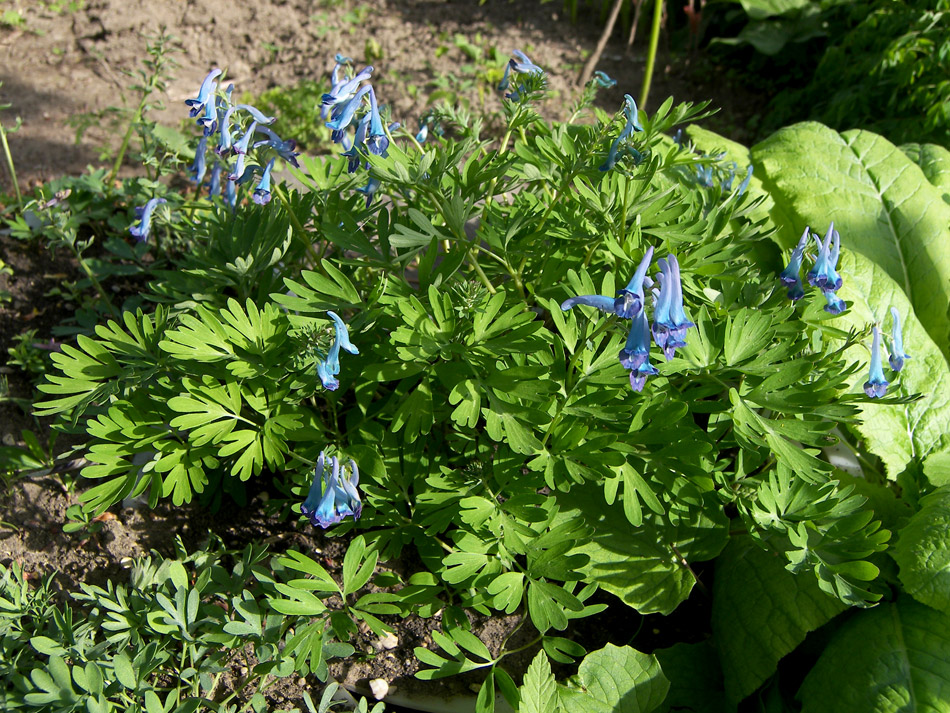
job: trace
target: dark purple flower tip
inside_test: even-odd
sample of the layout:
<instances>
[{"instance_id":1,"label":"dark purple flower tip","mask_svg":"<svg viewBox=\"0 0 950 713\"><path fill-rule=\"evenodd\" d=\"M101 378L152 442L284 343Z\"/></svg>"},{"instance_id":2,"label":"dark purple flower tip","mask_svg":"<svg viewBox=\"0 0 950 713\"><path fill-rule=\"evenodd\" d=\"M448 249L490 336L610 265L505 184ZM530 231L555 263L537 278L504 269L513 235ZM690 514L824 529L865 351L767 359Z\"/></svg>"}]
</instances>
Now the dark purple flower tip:
<instances>
[{"instance_id":1,"label":"dark purple flower tip","mask_svg":"<svg viewBox=\"0 0 950 713\"><path fill-rule=\"evenodd\" d=\"M793 301L796 301L800 299L804 296L804 291L802 283L799 281L794 281L789 286L787 294L788 298Z\"/></svg>"},{"instance_id":2,"label":"dark purple flower tip","mask_svg":"<svg viewBox=\"0 0 950 713\"><path fill-rule=\"evenodd\" d=\"M629 370L637 370L645 363L649 360L649 352L641 353L628 351L627 349L622 349L619 353L619 359L622 366Z\"/></svg>"},{"instance_id":3,"label":"dark purple flower tip","mask_svg":"<svg viewBox=\"0 0 950 713\"><path fill-rule=\"evenodd\" d=\"M252 198L253 202L259 205L267 205L271 199L271 195L270 191L256 189L253 193Z\"/></svg>"},{"instance_id":4,"label":"dark purple flower tip","mask_svg":"<svg viewBox=\"0 0 950 713\"><path fill-rule=\"evenodd\" d=\"M842 300L831 290L822 290L827 303L823 309L827 312L833 315L838 315L845 311L847 307L846 303Z\"/></svg>"}]
</instances>

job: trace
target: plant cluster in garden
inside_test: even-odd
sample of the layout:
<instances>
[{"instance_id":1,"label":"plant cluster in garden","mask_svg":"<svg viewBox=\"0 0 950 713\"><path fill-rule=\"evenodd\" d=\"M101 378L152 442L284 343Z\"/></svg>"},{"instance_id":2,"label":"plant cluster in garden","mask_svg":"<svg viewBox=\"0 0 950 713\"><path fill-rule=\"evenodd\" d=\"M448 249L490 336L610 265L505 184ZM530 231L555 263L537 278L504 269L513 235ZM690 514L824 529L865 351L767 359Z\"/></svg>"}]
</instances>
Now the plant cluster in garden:
<instances>
[{"instance_id":1,"label":"plant cluster in garden","mask_svg":"<svg viewBox=\"0 0 950 713\"><path fill-rule=\"evenodd\" d=\"M291 550L270 563L252 546L241 582L224 582L215 569L182 579L175 564L143 611L156 636L183 639L165 665L201 699L240 640L253 646L265 676L313 673L325 681L327 657L352 653L348 643L363 624L378 635L409 613L440 620L433 647L415 649L425 680L481 670L478 711L493 710L496 690L516 708L591 710L617 707L616 694L596 688L597 671L615 671L623 691L637 690L660 707L672 678L682 689L703 656L722 661L731 697L738 701L763 685L784 655L843 608L930 606L922 582L927 566L891 543L891 529L916 542L928 512L942 508L938 465L907 459L894 474L886 441L902 434L887 419L916 410L921 371L943 359L904 293L829 228L806 279L825 295L806 295L800 275L811 232L794 245L769 193L751 172L735 186L736 163L712 144L704 157L668 136L677 126L704 116L705 105L664 103L650 116L628 96L614 117L590 107L609 78L595 75L566 124L548 124L535 110L546 84L543 70L517 51L503 80L504 135L486 139L479 118L445 105L423 118L418 135L383 123L367 69L339 56L324 104L342 154L325 160L291 155L298 190L268 183L246 199L187 202L169 191L163 238L135 249L187 244L144 288L142 308L124 311L53 353L36 411L85 436L83 476L95 484L80 496L90 517L133 495L216 506L243 497L244 481L261 477L272 483L272 507L289 517L301 499L302 523L362 533L351 541L338 579L306 553ZM706 576L694 565L715 560L712 627L723 652L690 649L688 664L614 645L589 653L573 635L575 620L603 613L600 589L642 614L673 615ZM229 174L266 173L288 141L252 142L263 118L216 90L212 71L191 108L222 145L222 127L241 135ZM861 392L862 345L872 304L892 304L891 366L904 367L904 333L914 356L891 397L885 395L879 325L871 328L870 378ZM475 633L470 614L520 614L524 645L511 636L493 651ZM788 591L808 620L780 636L762 602L781 602ZM838 440L855 453L866 479L848 479L822 452ZM376 569L376 564L415 551L424 568L403 580ZM117 590L87 590L87 602L111 621L121 615ZM782 643L751 662L756 646L727 637L762 629ZM512 653L541 647L520 688L508 670ZM578 667L576 676L556 685L548 660ZM792 251L781 278L792 300L774 287L782 256L771 238ZM58 667L54 682L94 679ZM761 619L756 626L733 625L748 609ZM49 650L65 664L90 658ZM903 563L899 580L884 554ZM899 502L892 481L911 496Z\"/></svg>"}]
</instances>

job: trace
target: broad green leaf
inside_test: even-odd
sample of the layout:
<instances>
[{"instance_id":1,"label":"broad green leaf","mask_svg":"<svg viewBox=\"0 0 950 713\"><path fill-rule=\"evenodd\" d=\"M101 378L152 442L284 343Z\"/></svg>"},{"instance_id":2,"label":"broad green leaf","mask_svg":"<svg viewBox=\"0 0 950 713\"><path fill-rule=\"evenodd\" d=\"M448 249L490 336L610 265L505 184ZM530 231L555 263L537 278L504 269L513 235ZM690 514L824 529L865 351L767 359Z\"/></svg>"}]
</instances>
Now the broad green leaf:
<instances>
[{"instance_id":1,"label":"broad green leaf","mask_svg":"<svg viewBox=\"0 0 950 713\"><path fill-rule=\"evenodd\" d=\"M655 656L642 653L630 647L610 645L587 655L581 663L578 672L580 681L587 694L570 699L584 713L650 713L663 703L670 686L669 680L665 677Z\"/></svg>"},{"instance_id":2,"label":"broad green leaf","mask_svg":"<svg viewBox=\"0 0 950 713\"><path fill-rule=\"evenodd\" d=\"M669 648L656 651L655 654L665 675L671 682L670 691L660 710L664 713L675 713L681 711L688 711L692 713L735 713L737 707L726 698L720 663L715 647L707 640L696 644L679 643Z\"/></svg>"},{"instance_id":3,"label":"broad green leaf","mask_svg":"<svg viewBox=\"0 0 950 713\"><path fill-rule=\"evenodd\" d=\"M749 537L734 539L717 560L713 594L712 626L720 654L727 696L733 702L738 702L753 692L774 673L780 659L795 649L804 639L807 633L819 627L846 608L840 601L823 593L811 572L796 576L787 571L785 558L763 551Z\"/></svg>"},{"instance_id":4,"label":"broad green leaf","mask_svg":"<svg viewBox=\"0 0 950 713\"><path fill-rule=\"evenodd\" d=\"M894 145L873 133L857 130L840 133L817 123L807 122L782 129L752 149L752 155L777 206L791 221L777 222L779 241L786 246L794 245L806 225L823 234L831 220L840 234L843 248L859 252L877 263L906 292L921 322L943 353L948 355L948 305L950 301L950 256L950 205L944 202L941 191L929 182L920 167Z\"/></svg>"},{"instance_id":5,"label":"broad green leaf","mask_svg":"<svg viewBox=\"0 0 950 713\"><path fill-rule=\"evenodd\" d=\"M550 664L544 651L539 651L525 673L523 684L519 690L521 702L518 713L551 713L554 709L556 690L555 678L551 670Z\"/></svg>"},{"instance_id":6,"label":"broad green leaf","mask_svg":"<svg viewBox=\"0 0 950 713\"><path fill-rule=\"evenodd\" d=\"M801 713L840 713L844 711L860 711L864 713L950 713L950 616L918 603L907 597L900 597L897 601L859 612L838 630L805 680L798 694L803 704Z\"/></svg>"},{"instance_id":7,"label":"broad green leaf","mask_svg":"<svg viewBox=\"0 0 950 713\"><path fill-rule=\"evenodd\" d=\"M884 273L883 269L862 255L843 250L840 272L844 283L838 294L849 304L849 310L835 320L835 325L846 329L850 327L863 330L873 321L883 320L885 334L890 331L889 307L894 306L901 316L905 351L911 356L898 377L889 370L884 374L892 382L888 393L906 395L922 393L923 399L903 405L864 404L860 406L860 421L858 427L870 450L880 457L886 466L888 477L894 479L911 461L924 462L932 455L947 451L950 445L950 370L944 357L915 316L907 299L897 284ZM869 350L867 345L858 345L846 352L846 358L869 364ZM868 369L863 367L855 377L855 391L860 393L861 386L868 376Z\"/></svg>"},{"instance_id":8,"label":"broad green leaf","mask_svg":"<svg viewBox=\"0 0 950 713\"><path fill-rule=\"evenodd\" d=\"M669 614L688 597L695 583L694 575L683 562L705 561L716 557L726 544L728 537L728 520L710 499L702 509L688 510L685 505L670 505L668 515L661 516L651 512L644 513L643 527L632 528L621 504L607 506L598 490L575 487L567 494L558 496L562 519L582 517L594 530L594 535L572 552L586 554L591 558L580 570L591 580L643 614L656 613Z\"/></svg>"},{"instance_id":9,"label":"broad green leaf","mask_svg":"<svg viewBox=\"0 0 950 713\"><path fill-rule=\"evenodd\" d=\"M944 200L950 204L950 150L935 144L907 144L900 147L909 158L920 167L927 179L944 194Z\"/></svg>"},{"instance_id":10,"label":"broad green leaf","mask_svg":"<svg viewBox=\"0 0 950 713\"><path fill-rule=\"evenodd\" d=\"M751 20L761 20L768 17L785 15L797 12L809 6L810 0L738 0L748 15Z\"/></svg>"},{"instance_id":11,"label":"broad green leaf","mask_svg":"<svg viewBox=\"0 0 950 713\"><path fill-rule=\"evenodd\" d=\"M891 553L900 568L900 579L908 593L918 601L950 615L950 515L950 486L944 486L920 501L921 508L900 532L898 541Z\"/></svg>"}]
</instances>

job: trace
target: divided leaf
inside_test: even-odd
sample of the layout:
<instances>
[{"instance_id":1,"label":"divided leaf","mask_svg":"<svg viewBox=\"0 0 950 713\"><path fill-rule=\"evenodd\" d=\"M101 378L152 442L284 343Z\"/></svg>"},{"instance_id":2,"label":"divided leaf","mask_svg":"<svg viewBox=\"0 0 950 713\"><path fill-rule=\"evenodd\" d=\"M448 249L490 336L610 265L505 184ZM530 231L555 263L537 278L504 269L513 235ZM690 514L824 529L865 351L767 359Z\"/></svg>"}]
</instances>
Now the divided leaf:
<instances>
[{"instance_id":1,"label":"divided leaf","mask_svg":"<svg viewBox=\"0 0 950 713\"><path fill-rule=\"evenodd\" d=\"M891 553L900 568L900 579L908 593L918 601L950 616L950 537L950 486L944 486L920 501L921 508L900 532L898 541Z\"/></svg>"}]
</instances>

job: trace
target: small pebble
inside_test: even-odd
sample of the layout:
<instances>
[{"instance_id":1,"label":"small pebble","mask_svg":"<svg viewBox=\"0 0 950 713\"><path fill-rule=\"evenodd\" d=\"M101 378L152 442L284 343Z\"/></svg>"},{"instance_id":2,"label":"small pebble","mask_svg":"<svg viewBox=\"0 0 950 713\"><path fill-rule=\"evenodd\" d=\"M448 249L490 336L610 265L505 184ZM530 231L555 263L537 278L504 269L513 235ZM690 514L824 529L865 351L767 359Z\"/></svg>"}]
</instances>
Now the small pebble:
<instances>
[{"instance_id":1,"label":"small pebble","mask_svg":"<svg viewBox=\"0 0 950 713\"><path fill-rule=\"evenodd\" d=\"M299 687L303 687L306 683L306 679L303 677L299 677L296 682Z\"/></svg>"},{"instance_id":2,"label":"small pebble","mask_svg":"<svg viewBox=\"0 0 950 713\"><path fill-rule=\"evenodd\" d=\"M374 697L378 700L382 700L389 693L389 683L384 679L381 678L370 681L370 688Z\"/></svg>"},{"instance_id":3,"label":"small pebble","mask_svg":"<svg viewBox=\"0 0 950 713\"><path fill-rule=\"evenodd\" d=\"M393 632L388 632L381 636L376 643L377 648L382 651L396 648L399 643L398 637Z\"/></svg>"}]
</instances>

